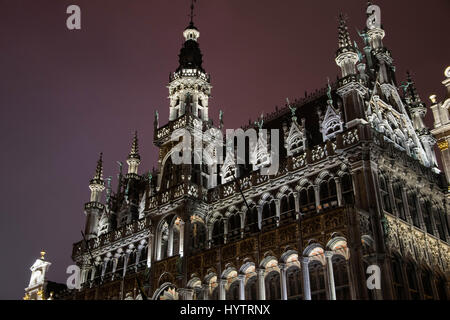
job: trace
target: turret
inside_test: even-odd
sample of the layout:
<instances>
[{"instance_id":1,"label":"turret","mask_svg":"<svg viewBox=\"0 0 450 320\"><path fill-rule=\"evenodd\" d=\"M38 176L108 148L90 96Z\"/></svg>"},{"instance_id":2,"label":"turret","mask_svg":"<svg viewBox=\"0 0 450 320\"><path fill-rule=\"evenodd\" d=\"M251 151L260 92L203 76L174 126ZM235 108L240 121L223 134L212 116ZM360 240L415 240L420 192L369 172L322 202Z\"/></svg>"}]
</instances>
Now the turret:
<instances>
[{"instance_id":1,"label":"turret","mask_svg":"<svg viewBox=\"0 0 450 320\"><path fill-rule=\"evenodd\" d=\"M413 124L414 128L420 135L423 131L427 129L424 123L424 119L427 111L425 104L421 100L419 95L417 92L416 86L411 77L411 75L408 71L407 76L407 82L405 90L405 98Z\"/></svg>"},{"instance_id":2,"label":"turret","mask_svg":"<svg viewBox=\"0 0 450 320\"><path fill-rule=\"evenodd\" d=\"M46 275L51 263L45 260L45 251L41 251L41 257L35 261L35 262L30 268L31 272L31 276L30 281L27 288L25 288L25 293L24 300L45 300L49 298L50 294L47 289L47 279Z\"/></svg>"},{"instance_id":3,"label":"turret","mask_svg":"<svg viewBox=\"0 0 450 320\"><path fill-rule=\"evenodd\" d=\"M133 140L130 153L127 160L128 168L128 175L137 175L138 173L138 167L140 163L140 157L139 153L138 140L137 132L136 130Z\"/></svg>"},{"instance_id":4,"label":"turret","mask_svg":"<svg viewBox=\"0 0 450 320\"><path fill-rule=\"evenodd\" d=\"M97 236L98 226L99 219L104 209L104 205L100 203L101 199L101 195L104 189L105 189L103 177L103 166L102 153L100 153L99 159L97 163L95 174L89 185L91 192L90 202L86 203L85 206L86 221L85 232L86 238L89 239Z\"/></svg>"},{"instance_id":5,"label":"turret","mask_svg":"<svg viewBox=\"0 0 450 320\"><path fill-rule=\"evenodd\" d=\"M356 74L356 64L359 60L358 54L352 44L345 18L342 13L339 16L339 28L338 26L339 34L339 39L338 41L339 47L337 51L335 62L341 69L342 73L342 77L347 77L347 76Z\"/></svg>"},{"instance_id":6,"label":"turret","mask_svg":"<svg viewBox=\"0 0 450 320\"><path fill-rule=\"evenodd\" d=\"M346 21L342 13L339 16L338 39L338 45L339 47L336 54L336 64L341 68L342 78L339 79L337 93L342 97L346 124L348 128L352 127L358 124L362 124L367 123L365 119L364 106L363 98L367 93L368 91L364 84L367 79L361 79L361 72L365 77L364 70L357 72L356 65L360 59L360 57L356 49L352 44Z\"/></svg>"},{"instance_id":7,"label":"turret","mask_svg":"<svg viewBox=\"0 0 450 320\"><path fill-rule=\"evenodd\" d=\"M201 51L199 47L198 40L200 36L200 31L195 27L191 17L190 23L183 33L185 41L179 55L179 65L175 72L170 75L169 91L170 105L169 120L172 121L177 119L187 113L190 113L204 121L208 121L208 103L211 92L210 77L205 71L202 66L203 61Z\"/></svg>"},{"instance_id":8,"label":"turret","mask_svg":"<svg viewBox=\"0 0 450 320\"><path fill-rule=\"evenodd\" d=\"M383 46L383 40L386 34L381 24L381 11L380 7L369 2L366 12L368 17L366 24L365 35L370 45L372 57L375 57L379 68L378 82L381 84L389 83L390 84L395 83L395 69L390 51Z\"/></svg>"}]
</instances>

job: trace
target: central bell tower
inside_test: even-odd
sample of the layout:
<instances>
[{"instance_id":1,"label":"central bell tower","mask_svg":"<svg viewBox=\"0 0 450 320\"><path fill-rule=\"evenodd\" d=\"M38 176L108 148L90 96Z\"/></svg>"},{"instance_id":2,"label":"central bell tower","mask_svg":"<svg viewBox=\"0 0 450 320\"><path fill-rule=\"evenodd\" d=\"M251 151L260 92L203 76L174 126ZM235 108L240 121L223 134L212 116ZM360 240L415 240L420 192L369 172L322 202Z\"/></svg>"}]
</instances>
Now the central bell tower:
<instances>
[{"instance_id":1,"label":"central bell tower","mask_svg":"<svg viewBox=\"0 0 450 320\"><path fill-rule=\"evenodd\" d=\"M210 78L201 65L203 61L201 51L199 47L198 40L200 33L191 19L190 23L183 33L185 41L179 55L179 65L175 72L170 74L168 90L169 89L170 108L169 121L173 121L186 114L190 113L202 121L208 121L208 103L211 92Z\"/></svg>"},{"instance_id":2,"label":"central bell tower","mask_svg":"<svg viewBox=\"0 0 450 320\"><path fill-rule=\"evenodd\" d=\"M199 46L200 33L193 21L193 6L192 4L190 22L183 32L184 41L178 56L178 66L174 72L170 73L168 86L169 94L169 120L167 124L160 126L158 112L156 112L154 124L154 143L159 149L157 191L164 191L185 186L197 197L201 196L202 189L208 189L217 184L217 173L218 167L215 156L221 152L219 147L213 147L213 151L207 148L206 137L220 137L219 129L213 126L213 122L209 117L208 109L211 91L210 77L203 67L203 56ZM176 147L182 143L189 146L191 155L176 151ZM183 160L181 164L173 162L173 155L183 154Z\"/></svg>"}]
</instances>

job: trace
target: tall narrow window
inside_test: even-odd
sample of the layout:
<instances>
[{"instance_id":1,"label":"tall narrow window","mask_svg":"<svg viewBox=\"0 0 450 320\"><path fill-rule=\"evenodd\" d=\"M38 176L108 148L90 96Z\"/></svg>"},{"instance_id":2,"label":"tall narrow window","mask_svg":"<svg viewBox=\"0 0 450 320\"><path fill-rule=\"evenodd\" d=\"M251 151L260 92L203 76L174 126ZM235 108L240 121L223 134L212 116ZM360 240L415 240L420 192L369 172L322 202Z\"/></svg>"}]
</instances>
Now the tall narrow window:
<instances>
[{"instance_id":1,"label":"tall narrow window","mask_svg":"<svg viewBox=\"0 0 450 320\"><path fill-rule=\"evenodd\" d=\"M415 193L413 190L409 190L407 194L408 204L409 210L414 226L419 227L419 219L417 207L417 198Z\"/></svg>"},{"instance_id":2,"label":"tall narrow window","mask_svg":"<svg viewBox=\"0 0 450 320\"><path fill-rule=\"evenodd\" d=\"M436 206L436 207L433 208L433 215L435 223L438 233L439 234L434 236L439 236L440 239L444 241L445 241L445 235L444 226L445 226L443 223L444 216L440 208Z\"/></svg>"},{"instance_id":3,"label":"tall narrow window","mask_svg":"<svg viewBox=\"0 0 450 320\"><path fill-rule=\"evenodd\" d=\"M344 204L352 204L354 203L353 184L351 176L348 174L342 175L341 182L342 196Z\"/></svg>"},{"instance_id":4,"label":"tall narrow window","mask_svg":"<svg viewBox=\"0 0 450 320\"><path fill-rule=\"evenodd\" d=\"M421 202L421 208L423 219L425 224L426 230L429 234L433 234L433 230L431 221L432 209L431 202L428 200L424 200L422 201Z\"/></svg>"},{"instance_id":5,"label":"tall narrow window","mask_svg":"<svg viewBox=\"0 0 450 320\"><path fill-rule=\"evenodd\" d=\"M400 182L396 182L393 186L393 190L395 202L396 207L400 218L404 220L406 220L406 216L405 211L402 194L402 186Z\"/></svg>"},{"instance_id":6,"label":"tall narrow window","mask_svg":"<svg viewBox=\"0 0 450 320\"><path fill-rule=\"evenodd\" d=\"M389 193L388 186L386 180L386 178L382 175L381 174L379 178L380 184L380 191L382 200L383 208L386 212L391 213L392 213L392 211Z\"/></svg>"}]
</instances>

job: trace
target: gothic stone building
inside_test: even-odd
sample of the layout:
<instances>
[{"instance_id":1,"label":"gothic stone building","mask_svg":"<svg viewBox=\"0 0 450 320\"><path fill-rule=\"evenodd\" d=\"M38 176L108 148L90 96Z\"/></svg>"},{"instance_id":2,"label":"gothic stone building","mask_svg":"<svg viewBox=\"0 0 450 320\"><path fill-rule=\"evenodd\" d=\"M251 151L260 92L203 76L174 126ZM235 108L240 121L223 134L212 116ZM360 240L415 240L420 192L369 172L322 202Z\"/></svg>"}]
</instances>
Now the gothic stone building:
<instances>
[{"instance_id":1,"label":"gothic stone building","mask_svg":"<svg viewBox=\"0 0 450 320\"><path fill-rule=\"evenodd\" d=\"M449 91L446 102L437 104L435 96L432 108L436 124L432 132L423 124L427 108L420 98L411 77L401 87L397 82L393 57L383 43L385 33L378 16L379 7L369 4L367 26L361 35L364 47L361 52L350 37L345 19L340 15L336 61L342 75L336 82L313 94L292 102L242 129L280 129L279 169L274 175L264 175L261 171L271 158L268 148L257 148L257 164L236 164L233 155L235 148L225 148L224 164L220 165L211 160L211 154L217 151L204 148L193 156L202 159L202 164L173 164L174 143L170 136L180 127L195 136L200 136L208 130L223 131L222 117L217 128L208 116L209 100L211 92L210 76L204 70L198 40L200 33L192 21L183 33L185 41L179 55L179 67L169 77L170 114L168 123L161 126L156 112L154 126L154 143L159 150L158 168L150 172L139 174L140 158L136 134L127 160L128 170L123 175L121 164L117 188L113 191L110 179L102 180L102 157L98 162L94 178L90 181L91 199L85 206L86 220L85 239L74 244L72 258L81 270L81 288L68 291L60 297L68 299L183 299L187 300L342 299L449 299L450 239L447 200L449 181L438 168L434 147L437 140L442 151L446 174L450 173L448 156L450 89L450 71L444 84ZM379 267L381 272L380 289L368 289L367 279Z\"/></svg>"}]
</instances>

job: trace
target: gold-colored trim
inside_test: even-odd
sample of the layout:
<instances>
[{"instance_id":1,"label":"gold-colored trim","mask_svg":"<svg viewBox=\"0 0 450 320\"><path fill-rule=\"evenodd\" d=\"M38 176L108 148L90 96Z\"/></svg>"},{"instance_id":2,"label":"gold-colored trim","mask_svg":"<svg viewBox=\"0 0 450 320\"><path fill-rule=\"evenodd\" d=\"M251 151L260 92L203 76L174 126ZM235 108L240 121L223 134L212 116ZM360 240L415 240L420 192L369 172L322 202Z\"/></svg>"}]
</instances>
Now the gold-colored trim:
<instances>
[{"instance_id":1,"label":"gold-colored trim","mask_svg":"<svg viewBox=\"0 0 450 320\"><path fill-rule=\"evenodd\" d=\"M447 140L442 141L438 142L438 146L441 151L447 150L449 148L449 144Z\"/></svg>"}]
</instances>

